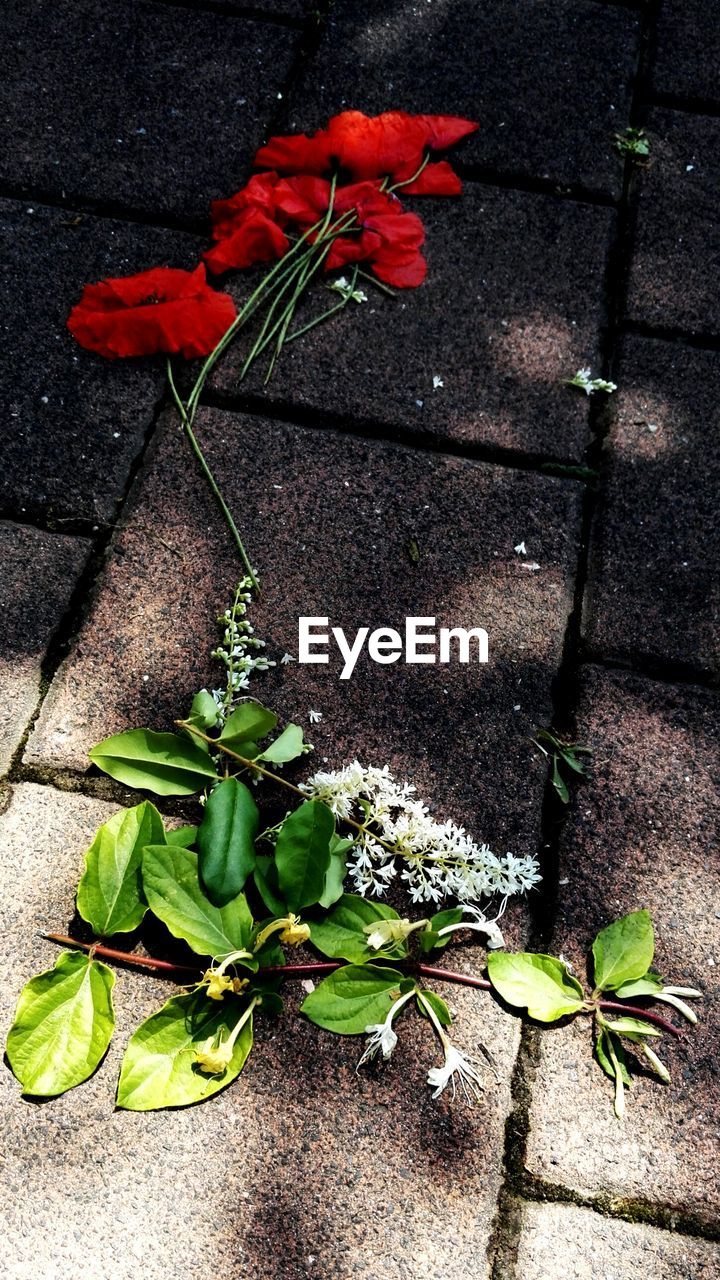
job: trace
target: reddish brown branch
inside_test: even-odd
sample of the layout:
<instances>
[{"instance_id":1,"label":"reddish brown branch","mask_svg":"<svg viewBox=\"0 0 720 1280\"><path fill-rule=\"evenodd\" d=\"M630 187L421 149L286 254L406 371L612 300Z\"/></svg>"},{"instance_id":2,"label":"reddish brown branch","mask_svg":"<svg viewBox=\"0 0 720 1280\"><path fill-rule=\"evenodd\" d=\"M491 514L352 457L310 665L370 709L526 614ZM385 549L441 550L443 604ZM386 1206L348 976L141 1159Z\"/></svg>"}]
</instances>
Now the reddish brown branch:
<instances>
[{"instance_id":1,"label":"reddish brown branch","mask_svg":"<svg viewBox=\"0 0 720 1280\"><path fill-rule=\"evenodd\" d=\"M187 982L188 978L198 980L201 974L200 968L179 965L151 957L146 957L111 948L99 943L85 943L66 935L49 933L41 935L51 941L88 952L96 956L152 971L161 977L174 978Z\"/></svg>"},{"instance_id":2,"label":"reddish brown branch","mask_svg":"<svg viewBox=\"0 0 720 1280\"><path fill-rule=\"evenodd\" d=\"M599 1000L597 1006L602 1012L614 1012L627 1016L640 1018L650 1022L678 1038L682 1035L682 1031L668 1020L644 1008L613 1001Z\"/></svg>"},{"instance_id":3,"label":"reddish brown branch","mask_svg":"<svg viewBox=\"0 0 720 1280\"><path fill-rule=\"evenodd\" d=\"M460 973L423 964L418 964L415 971L424 977L433 978L440 981L450 982L479 989L492 990L491 984L488 980Z\"/></svg>"}]
</instances>

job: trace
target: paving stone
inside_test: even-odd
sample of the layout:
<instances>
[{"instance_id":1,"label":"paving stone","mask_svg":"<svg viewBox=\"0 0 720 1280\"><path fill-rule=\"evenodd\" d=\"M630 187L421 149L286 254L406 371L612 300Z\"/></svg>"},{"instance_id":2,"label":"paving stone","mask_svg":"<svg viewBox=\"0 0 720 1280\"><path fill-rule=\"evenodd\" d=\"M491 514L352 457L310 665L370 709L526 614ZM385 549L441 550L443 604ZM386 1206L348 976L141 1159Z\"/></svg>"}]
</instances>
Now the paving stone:
<instances>
[{"instance_id":1,"label":"paving stone","mask_svg":"<svg viewBox=\"0 0 720 1280\"><path fill-rule=\"evenodd\" d=\"M716 430L720 397L720 354L647 339L627 338L618 376L619 390L613 401L615 419L606 442L606 464L601 505L592 541L585 635L593 649L611 657L624 659L637 654L656 660L668 660L711 671L720 668L717 641L720 607L717 566L720 556L720 536L716 516L720 476L720 449Z\"/></svg>"},{"instance_id":2,"label":"paving stone","mask_svg":"<svg viewBox=\"0 0 720 1280\"><path fill-rule=\"evenodd\" d=\"M720 101L720 6L716 0L663 0L657 20L656 49L653 70L653 87L659 92Z\"/></svg>"},{"instance_id":3,"label":"paving stone","mask_svg":"<svg viewBox=\"0 0 720 1280\"><path fill-rule=\"evenodd\" d=\"M718 919L717 782L720 771L718 696L710 691L665 685L627 674L586 669L577 729L577 740L593 747L592 780L579 793L561 851L559 918L553 946L584 973L584 950L599 929L629 911L647 906L656 925L656 969L674 983L703 989L705 997L698 1005L699 1023L675 1042L665 1035L659 1053L673 1077L669 1086L641 1075L629 1093L624 1124L613 1116L611 1084L591 1057L590 1028L584 1019L543 1035L541 1059L533 1091L527 1166L533 1174L584 1195L640 1198L708 1223L716 1220L720 1199L716 1176L720 1105L717 1062L720 923Z\"/></svg>"},{"instance_id":4,"label":"paving stone","mask_svg":"<svg viewBox=\"0 0 720 1280\"><path fill-rule=\"evenodd\" d=\"M628 313L631 319L700 334L720 333L720 303L715 285L720 259L720 235L715 214L720 193L720 119L666 111L655 111L649 116L648 127L652 150L652 163L641 173L633 260L629 284Z\"/></svg>"},{"instance_id":5,"label":"paving stone","mask_svg":"<svg viewBox=\"0 0 720 1280\"><path fill-rule=\"evenodd\" d=\"M460 160L509 173L544 178L619 195L623 170L613 146L613 133L627 126L638 42L638 17L629 11L576 0L539 0L523 9L521 23L514 0L498 0L492 5L477 4L477 0L435 0L430 4L389 5L383 0L371 0L360 6L352 0L335 0L319 56L309 64L306 85L293 99L289 128L303 131L323 125L327 117L343 109L361 109L372 115L392 108L425 113L458 114L480 122L480 130L454 152Z\"/></svg>"},{"instance_id":6,"label":"paving stone","mask_svg":"<svg viewBox=\"0 0 720 1280\"><path fill-rule=\"evenodd\" d=\"M604 273L615 216L605 209L468 184L460 200L414 201L427 226L429 273L425 285L390 299L367 286L370 302L352 306L285 348L270 385L263 390L264 366L243 385L275 402L343 414L354 420L457 443L488 444L560 458L582 458L588 435L588 402L585 396L561 384L584 364L598 368L600 335L604 319ZM218 371L216 386L227 393L235 390L242 362L240 349L231 349ZM313 291L311 314L319 314L328 304ZM444 387L433 390L433 375L442 376ZM240 277L244 297L248 286Z\"/></svg>"},{"instance_id":7,"label":"paving stone","mask_svg":"<svg viewBox=\"0 0 720 1280\"><path fill-rule=\"evenodd\" d=\"M0 449L0 502L5 513L66 520L112 521L132 464L141 448L164 384L164 367L160 361L108 361L81 350L66 331L67 316L85 284L107 276L130 274L159 264L190 268L197 262L197 240L182 233L131 226L123 222L99 219L33 204L2 200L0 204L0 236L3 264L0 274L0 375L5 391L6 429Z\"/></svg>"},{"instance_id":8,"label":"paving stone","mask_svg":"<svg viewBox=\"0 0 720 1280\"><path fill-rule=\"evenodd\" d=\"M329 433L214 411L202 417L201 436L264 580L262 598L252 609L254 623L274 659L298 652L298 616L326 616L352 636L360 625L404 627L405 616L435 616L438 626L485 627L489 634L489 665L377 665L364 654L350 680L339 681L341 664L333 647L329 666L282 664L257 680L256 693L307 728L310 708L325 717L308 732L318 759L385 761L414 781L448 815L455 814L499 847L532 852L537 846L544 769L528 735L550 717L550 685L560 658L564 627L571 604L580 497L577 484ZM73 654L54 683L27 752L30 763L85 769L89 747L107 734L132 725L169 728L196 688L219 679L207 656L217 634L212 620L226 605L238 567L225 532L175 427L167 428L138 494L127 529L119 536L99 593ZM512 550L523 539L527 546L526 562ZM411 558L413 541L420 556L416 565Z\"/></svg>"},{"instance_id":9,"label":"paving stone","mask_svg":"<svg viewBox=\"0 0 720 1280\"><path fill-rule=\"evenodd\" d=\"M713 1280L720 1268L720 1247L716 1244L644 1225L608 1218L584 1209L566 1205L533 1203L523 1205L523 1227L518 1256L518 1274L525 1280L596 1280L604 1277L614 1280L634 1280L639 1275L651 1276L653 1280Z\"/></svg>"},{"instance_id":10,"label":"paving stone","mask_svg":"<svg viewBox=\"0 0 720 1280\"><path fill-rule=\"evenodd\" d=\"M279 25L136 0L109 6L98 0L38 0L31 6L14 0L4 8L4 72L0 86L0 177L16 187L98 199L131 208L186 217L207 215L211 198L232 193L243 178L290 71L298 34Z\"/></svg>"},{"instance_id":11,"label":"paving stone","mask_svg":"<svg viewBox=\"0 0 720 1280\"><path fill-rule=\"evenodd\" d=\"M90 545L86 540L57 535L6 522L0 522L0 701L3 707L3 717L0 729L0 774L6 771L29 723L40 694L41 666L49 641L58 625L88 554Z\"/></svg>"},{"instance_id":12,"label":"paving stone","mask_svg":"<svg viewBox=\"0 0 720 1280\"><path fill-rule=\"evenodd\" d=\"M426 1025L416 1015L403 1019L396 1055L384 1071L356 1075L358 1040L331 1036L295 1015L305 992L289 990L286 1012L281 1023L256 1022L256 1045L240 1080L202 1107L143 1115L112 1111L122 1049L135 1026L173 993L170 984L123 970L114 991L119 1027L106 1059L90 1082L42 1106L26 1103L6 1066L0 1074L5 1155L2 1209L4 1273L11 1280L28 1280L39 1275L68 1280L85 1273L101 1280L168 1280L182 1259L182 1277L257 1280L354 1280L358 1276L409 1280L421 1273L435 1280L487 1280L485 1256L500 1181L504 1122L510 1103L508 1082L518 1037L483 993L453 987L459 1037L469 1048L481 1038L496 1056L502 1079L474 1110L431 1100L424 1076L438 1055ZM0 916L3 941L2 1026L8 1027L20 988L30 975L53 964L58 951L36 933L68 927L84 848L115 806L27 784L17 788L0 824L4 892Z\"/></svg>"}]
</instances>

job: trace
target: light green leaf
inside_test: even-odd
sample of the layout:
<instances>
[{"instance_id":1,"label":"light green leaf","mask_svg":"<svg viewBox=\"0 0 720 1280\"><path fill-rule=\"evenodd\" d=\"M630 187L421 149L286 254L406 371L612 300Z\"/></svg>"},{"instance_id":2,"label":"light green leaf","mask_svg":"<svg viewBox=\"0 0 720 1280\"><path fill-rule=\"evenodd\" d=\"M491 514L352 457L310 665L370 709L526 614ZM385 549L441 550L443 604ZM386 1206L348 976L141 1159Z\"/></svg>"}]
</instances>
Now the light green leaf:
<instances>
[{"instance_id":1,"label":"light green leaf","mask_svg":"<svg viewBox=\"0 0 720 1280\"><path fill-rule=\"evenodd\" d=\"M654 939L652 921L647 910L641 910L627 915L601 931L592 944L595 987L601 990L614 990L626 983L645 977L652 962L654 951Z\"/></svg>"},{"instance_id":2,"label":"light green leaf","mask_svg":"<svg viewBox=\"0 0 720 1280\"><path fill-rule=\"evenodd\" d=\"M449 1026L452 1022L452 1016L446 1002L438 995L434 991L423 989L422 994L422 998L430 1005L438 1020L442 1026ZM417 1006L422 1016L428 1017L427 1012L423 1005L422 1000L417 998Z\"/></svg>"},{"instance_id":3,"label":"light green leaf","mask_svg":"<svg viewBox=\"0 0 720 1280\"><path fill-rule=\"evenodd\" d=\"M248 947L254 923L243 893L220 908L211 903L200 886L197 854L179 846L148 846L143 856L143 882L149 907L175 937L183 939L196 953L205 956L219 957ZM243 962L246 967L253 967L250 962Z\"/></svg>"},{"instance_id":4,"label":"light green leaf","mask_svg":"<svg viewBox=\"0 0 720 1280\"><path fill-rule=\"evenodd\" d=\"M78 887L77 906L80 914L100 937L131 931L139 926L145 914L147 906L143 890L141 865L143 848L149 844L159 845L166 839L162 819L154 805L147 801L130 809L119 811L100 827L85 857L85 868Z\"/></svg>"},{"instance_id":5,"label":"light green leaf","mask_svg":"<svg viewBox=\"0 0 720 1280\"><path fill-rule=\"evenodd\" d=\"M659 1037L662 1033L649 1023L638 1018L624 1016L613 1020L606 1020L606 1024L609 1029L619 1035L623 1035L633 1040L648 1036L653 1037Z\"/></svg>"},{"instance_id":6,"label":"light green leaf","mask_svg":"<svg viewBox=\"0 0 720 1280\"><path fill-rule=\"evenodd\" d=\"M435 914L429 921L429 926L419 932L418 936L422 953L426 954L435 949L442 949L453 940L454 934L438 936L439 930L449 925L462 923L464 915L462 908L457 907L445 909Z\"/></svg>"},{"instance_id":7,"label":"light green leaf","mask_svg":"<svg viewBox=\"0 0 720 1280\"><path fill-rule=\"evenodd\" d=\"M516 1007L527 1008L529 1015L540 1022L551 1022L563 1016L578 1012L583 1006L583 991L576 979L569 974L565 965L560 961L544 954L526 953L510 953L494 951L488 955L487 968L489 977L493 987L506 1002Z\"/></svg>"},{"instance_id":8,"label":"light green leaf","mask_svg":"<svg viewBox=\"0 0 720 1280\"><path fill-rule=\"evenodd\" d=\"M287 763L297 758L303 754L304 745L302 728L290 722L281 733L257 758L258 760L277 764Z\"/></svg>"},{"instance_id":9,"label":"light green leaf","mask_svg":"<svg viewBox=\"0 0 720 1280\"><path fill-rule=\"evenodd\" d=\"M320 801L308 800L286 818L280 830L276 845L275 856L280 894L286 901L291 911L296 912L307 906L317 903L324 890L325 879L330 863L330 842L335 830L335 820L329 808Z\"/></svg>"},{"instance_id":10,"label":"light green leaf","mask_svg":"<svg viewBox=\"0 0 720 1280\"><path fill-rule=\"evenodd\" d=\"M219 739L223 744L233 749L237 746L240 754L245 754L239 750L240 744L250 741L255 745L257 740L267 735L277 725L277 716L256 701L250 700L239 705L228 718Z\"/></svg>"},{"instance_id":11,"label":"light green leaf","mask_svg":"<svg viewBox=\"0 0 720 1280\"><path fill-rule=\"evenodd\" d=\"M219 708L212 696L207 690L202 690L194 695L189 715L187 717L187 723L196 727L206 733L217 727L219 718ZM200 739L192 738L194 742L205 750L209 749L209 744L203 743Z\"/></svg>"},{"instance_id":12,"label":"light green leaf","mask_svg":"<svg viewBox=\"0 0 720 1280\"><path fill-rule=\"evenodd\" d=\"M13 1024L8 1035L6 1050L9 1063L26 1095L46 1097L58 1095L83 1082L94 1072L108 1048L115 1024L112 996L115 976L107 966L80 953L63 952L54 967L29 981L20 995Z\"/></svg>"},{"instance_id":13,"label":"light green leaf","mask_svg":"<svg viewBox=\"0 0 720 1280\"><path fill-rule=\"evenodd\" d=\"M385 1018L398 993L402 975L393 969L370 965L352 966L344 967L329 975L304 1000L300 1010L315 1024L338 1034L362 1034L368 1025L381 1023Z\"/></svg>"},{"instance_id":14,"label":"light green leaf","mask_svg":"<svg viewBox=\"0 0 720 1280\"><path fill-rule=\"evenodd\" d=\"M145 729L136 729L110 737L93 747L89 754L93 763L116 780L134 788L145 789L159 795L186 795L195 794L217 778L217 771L208 754L186 738L170 733L158 733Z\"/></svg>"},{"instance_id":15,"label":"light green leaf","mask_svg":"<svg viewBox=\"0 0 720 1280\"><path fill-rule=\"evenodd\" d=\"M354 842L350 839L343 838L334 833L330 845L330 864L327 870L322 894L319 900L319 905L327 909L331 906L342 896L344 880L347 873L347 854Z\"/></svg>"},{"instance_id":16,"label":"light green leaf","mask_svg":"<svg viewBox=\"0 0 720 1280\"><path fill-rule=\"evenodd\" d=\"M200 877L211 900L217 906L223 906L240 892L255 865L254 839L259 825L258 809L249 788L235 778L227 778L214 788L206 802L203 819L197 833Z\"/></svg>"},{"instance_id":17,"label":"light green leaf","mask_svg":"<svg viewBox=\"0 0 720 1280\"><path fill-rule=\"evenodd\" d=\"M229 1036L243 1012L239 1001L227 998L220 1003L206 998L202 992L171 998L159 1011L142 1023L129 1041L122 1065L116 1105L127 1110L146 1111L169 1107L182 1107L208 1098L231 1083L240 1073L252 1046L252 1017L244 1026L237 1039L230 1064L222 1075L212 1076L200 1071L195 1061L195 1053L203 1043L223 1028Z\"/></svg>"},{"instance_id":18,"label":"light green leaf","mask_svg":"<svg viewBox=\"0 0 720 1280\"><path fill-rule=\"evenodd\" d=\"M311 942L323 954L331 958L345 959L356 965L377 956L377 951L368 946L368 935L364 931L364 927L382 920L396 920L400 918L393 909L381 903L368 901L358 895L344 894L330 913L320 920L311 922ZM399 945L390 950L383 950L383 958L403 958L407 953L407 946Z\"/></svg>"},{"instance_id":19,"label":"light green leaf","mask_svg":"<svg viewBox=\"0 0 720 1280\"><path fill-rule=\"evenodd\" d=\"M195 842L198 828L196 826L187 825L178 828L167 830L165 834L166 843L173 845L177 845L188 848L192 847Z\"/></svg>"},{"instance_id":20,"label":"light green leaf","mask_svg":"<svg viewBox=\"0 0 720 1280\"><path fill-rule=\"evenodd\" d=\"M615 1081L616 1077L616 1063L620 1074L621 1081L630 1088L632 1082L627 1069L621 1042L605 1027L600 1027L597 1033L595 1047L597 1059L605 1074Z\"/></svg>"},{"instance_id":21,"label":"light green leaf","mask_svg":"<svg viewBox=\"0 0 720 1280\"><path fill-rule=\"evenodd\" d=\"M624 982L615 989L615 994L618 998L631 999L638 997L655 995L663 989L663 980L657 975L648 972L640 979Z\"/></svg>"}]
</instances>

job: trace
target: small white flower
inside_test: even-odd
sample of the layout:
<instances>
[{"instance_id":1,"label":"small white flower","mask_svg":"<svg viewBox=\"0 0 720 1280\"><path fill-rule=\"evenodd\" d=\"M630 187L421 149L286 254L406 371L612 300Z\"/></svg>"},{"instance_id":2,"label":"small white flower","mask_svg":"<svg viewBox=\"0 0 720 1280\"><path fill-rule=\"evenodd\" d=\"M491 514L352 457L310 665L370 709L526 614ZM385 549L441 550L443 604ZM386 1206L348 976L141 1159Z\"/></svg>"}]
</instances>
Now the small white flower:
<instances>
[{"instance_id":1,"label":"small white flower","mask_svg":"<svg viewBox=\"0 0 720 1280\"><path fill-rule=\"evenodd\" d=\"M387 1021L381 1024L373 1024L366 1026L365 1031L369 1038L363 1053L358 1062L359 1067L369 1061L380 1052L384 1060L389 1060L397 1044L398 1038L391 1025Z\"/></svg>"},{"instance_id":2,"label":"small white flower","mask_svg":"<svg viewBox=\"0 0 720 1280\"><path fill-rule=\"evenodd\" d=\"M495 919L489 921L477 906L468 903L463 905L463 912L470 916L471 920L449 925L438 931L438 936L443 936L461 930L472 930L485 935L488 949L499 949L505 946L504 937L496 921L504 912L504 902Z\"/></svg>"},{"instance_id":3,"label":"small white flower","mask_svg":"<svg viewBox=\"0 0 720 1280\"><path fill-rule=\"evenodd\" d=\"M436 390L444 387L444 379L438 374L434 375L432 380L433 390Z\"/></svg>"},{"instance_id":4,"label":"small white flower","mask_svg":"<svg viewBox=\"0 0 720 1280\"><path fill-rule=\"evenodd\" d=\"M321 712L311 709L308 712L309 723L316 724L322 721L323 715Z\"/></svg>"},{"instance_id":5,"label":"small white flower","mask_svg":"<svg viewBox=\"0 0 720 1280\"><path fill-rule=\"evenodd\" d=\"M589 396L598 391L602 391L609 394L617 390L617 384L600 378L593 378L590 367L585 367L577 370L574 376L570 379L565 379L565 385L577 387L582 390Z\"/></svg>"},{"instance_id":6,"label":"small white flower","mask_svg":"<svg viewBox=\"0 0 720 1280\"><path fill-rule=\"evenodd\" d=\"M359 304L367 302L368 298L365 292L361 289L354 289L352 285L345 276L341 276L334 281L329 287L333 291L338 292L342 297L344 301L352 300Z\"/></svg>"},{"instance_id":7,"label":"small white flower","mask_svg":"<svg viewBox=\"0 0 720 1280\"><path fill-rule=\"evenodd\" d=\"M479 1100L483 1086L481 1077L478 1070L479 1063L474 1059L464 1054L448 1041L445 1045L445 1060L442 1067L429 1069L427 1083L434 1091L432 1095L433 1099L437 1099L450 1083L452 1089L452 1098L455 1098L458 1084L468 1104Z\"/></svg>"},{"instance_id":8,"label":"small white flower","mask_svg":"<svg viewBox=\"0 0 720 1280\"><path fill-rule=\"evenodd\" d=\"M538 562L532 561L534 562L524 562L519 566L524 570L530 572L535 572L539 571L541 567Z\"/></svg>"},{"instance_id":9,"label":"small white flower","mask_svg":"<svg viewBox=\"0 0 720 1280\"><path fill-rule=\"evenodd\" d=\"M513 548L514 552L519 555L526 556L527 554L527 550L525 542L522 541Z\"/></svg>"},{"instance_id":10,"label":"small white flower","mask_svg":"<svg viewBox=\"0 0 720 1280\"><path fill-rule=\"evenodd\" d=\"M286 652L283 655L281 659L280 658L281 665L286 665L297 660L292 654Z\"/></svg>"}]
</instances>

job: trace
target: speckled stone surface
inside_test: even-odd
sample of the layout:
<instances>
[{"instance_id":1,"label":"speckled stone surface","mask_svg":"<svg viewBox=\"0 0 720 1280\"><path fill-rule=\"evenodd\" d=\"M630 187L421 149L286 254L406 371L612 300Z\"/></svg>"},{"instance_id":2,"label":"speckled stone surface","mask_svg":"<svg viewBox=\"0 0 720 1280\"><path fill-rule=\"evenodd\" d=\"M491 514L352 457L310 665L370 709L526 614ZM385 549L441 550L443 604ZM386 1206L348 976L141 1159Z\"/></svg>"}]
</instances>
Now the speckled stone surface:
<instances>
[{"instance_id":1,"label":"speckled stone surface","mask_svg":"<svg viewBox=\"0 0 720 1280\"><path fill-rule=\"evenodd\" d=\"M629 284L628 317L667 328L677 327L692 333L717 335L720 331L720 303L716 283L720 259L720 234L716 214L720 190L720 119L660 110L650 113L647 128L651 141L651 164L641 173L634 250Z\"/></svg>"},{"instance_id":2,"label":"speckled stone surface","mask_svg":"<svg viewBox=\"0 0 720 1280\"><path fill-rule=\"evenodd\" d=\"M657 20L656 49L652 79L654 88L658 91L697 99L702 97L720 103L720 6L716 0L663 0Z\"/></svg>"},{"instance_id":3,"label":"speckled stone surface","mask_svg":"<svg viewBox=\"0 0 720 1280\"><path fill-rule=\"evenodd\" d=\"M41 665L50 639L60 622L88 554L90 544L84 539L65 537L2 521L0 525L0 701L3 710L0 725L0 773L5 773L29 723L40 696Z\"/></svg>"},{"instance_id":4,"label":"speckled stone surface","mask_svg":"<svg viewBox=\"0 0 720 1280\"><path fill-rule=\"evenodd\" d=\"M416 1016L403 1017L395 1058L385 1070L355 1075L359 1040L329 1036L296 1014L303 990L288 990L288 1010L279 1023L257 1021L255 1048L239 1081L200 1108L145 1114L112 1111L122 1046L137 1024L173 993L172 984L127 971L119 972L114 995L119 1027L107 1057L90 1081L58 1099L41 1104L24 1101L6 1065L0 1073L5 1156L2 1222L4 1273L13 1280L76 1280L79 1273L100 1280L166 1280L181 1274L189 1280L312 1280L413 1280L419 1273L435 1280L486 1280L490 1272L485 1258L501 1171L503 1131L517 1031L483 993L457 987L446 992L457 1012L457 1040L470 1050L481 1040L494 1052L502 1080L474 1110L430 1099L424 1076L439 1055L426 1024ZM27 784L17 787L0 824L4 891L0 917L3 941L0 1004L5 1029L18 994L28 976L53 964L59 949L37 938L37 930L66 930L83 855L96 827L115 806ZM482 949L473 947L463 963L478 965Z\"/></svg>"},{"instance_id":5,"label":"speckled stone surface","mask_svg":"<svg viewBox=\"0 0 720 1280\"><path fill-rule=\"evenodd\" d=\"M539 0L523 8L521 17L513 0L497 0L491 5L479 5L473 0L437 0L403 4L372 0L359 6L354 0L335 0L319 56L309 65L306 88L293 99L289 128L304 130L322 125L326 117L344 109L359 109L373 115L391 107L408 111L461 115L479 121L481 130L454 153L464 161L496 169L619 194L623 171L613 147L613 132L626 127L637 55L638 18L635 14L578 0Z\"/></svg>"},{"instance_id":6,"label":"speckled stone surface","mask_svg":"<svg viewBox=\"0 0 720 1280\"><path fill-rule=\"evenodd\" d=\"M352 639L359 625L404 627L405 616L435 616L439 626L485 627L489 634L489 665L376 665L365 653L350 680L340 681L341 661L333 644L329 666L290 663L256 679L256 695L306 727L319 764L329 756L336 767L354 758L390 765L411 778L447 816L454 814L503 848L535 852L545 769L528 736L550 716L550 685L557 667L572 591L580 496L578 484L309 429L216 412L203 415L199 433L264 579L262 597L251 618L274 660L298 652L298 616L326 616ZM218 680L218 668L206 658L217 634L212 620L223 609L239 570L228 539L174 423L166 426L124 532L119 536L90 616L67 663L56 678L28 748L29 762L85 769L88 748L106 734L142 723L164 730L185 710L195 689ZM323 722L309 727L309 709L323 713ZM526 558L512 549L524 539Z\"/></svg>"},{"instance_id":7,"label":"speckled stone surface","mask_svg":"<svg viewBox=\"0 0 720 1280\"><path fill-rule=\"evenodd\" d=\"M607 657L626 659L639 655L661 661L669 660L708 671L719 671L720 585L717 567L720 560L720 532L717 519L717 496L720 489L720 354L652 340L628 337L617 376L620 389L611 402L615 417L606 441L601 503L591 545L591 564L586 602L586 637L593 650Z\"/></svg>"},{"instance_id":8,"label":"speckled stone surface","mask_svg":"<svg viewBox=\"0 0 720 1280\"><path fill-rule=\"evenodd\" d=\"M184 234L89 217L28 202L0 200L0 225L3 265L0 271L0 377L4 389L5 425L0 446L0 503L5 513L59 520L78 518L102 523L111 521L125 487L132 462L141 448L163 388L164 366L161 360L109 361L82 350L66 331L66 319L86 284L111 275L126 275L160 264L191 269L197 262L197 240Z\"/></svg>"},{"instance_id":9,"label":"speckled stone surface","mask_svg":"<svg viewBox=\"0 0 720 1280\"><path fill-rule=\"evenodd\" d=\"M22 188L93 199L179 217L207 216L211 198L232 193L241 182L284 88L299 36L288 28L235 16L136 0L108 6L100 0L37 0L31 5L12 0L4 7L4 71L0 87L0 178Z\"/></svg>"},{"instance_id":10,"label":"speckled stone surface","mask_svg":"<svg viewBox=\"0 0 720 1280\"><path fill-rule=\"evenodd\" d=\"M604 315L604 273L615 216L605 209L467 183L461 198L413 201L427 228L427 282L390 299L364 283L370 301L355 305L285 348L269 386L263 390L264 364L242 386L276 403L341 414L355 422L461 444L488 444L556 458L581 459L588 439L588 404L586 396L562 384L582 365L598 366L598 350ZM245 343L231 350L218 368L216 386L226 393L236 392ZM317 315L329 305L327 293L316 288L307 315ZM443 387L433 388L435 375L442 379ZM248 295L244 282L238 296Z\"/></svg>"},{"instance_id":11,"label":"speckled stone surface","mask_svg":"<svg viewBox=\"0 0 720 1280\"><path fill-rule=\"evenodd\" d=\"M523 1230L520 1242L516 1274L524 1280L554 1280L561 1275L564 1280L635 1280L639 1274L655 1280L714 1280L720 1269L720 1246L644 1225L609 1219L585 1209L567 1205L530 1203L522 1206Z\"/></svg>"},{"instance_id":12,"label":"speckled stone surface","mask_svg":"<svg viewBox=\"0 0 720 1280\"><path fill-rule=\"evenodd\" d=\"M641 1075L628 1093L626 1118L622 1125L613 1116L611 1084L591 1057L590 1025L583 1019L542 1036L542 1056L534 1086L527 1165L532 1173L584 1195L637 1198L693 1214L705 1224L716 1221L720 1200L717 1179L720 1091L717 1060L720 921L718 915L717 786L720 775L720 702L713 692L587 669L578 719L577 739L593 748L592 780L580 790L563 842L560 870L561 886L555 948L584 973L583 949L601 927L631 910L647 907L652 913L656 934L655 965L668 981L701 989L706 997L696 1006L701 1022L686 1031L678 1042L665 1035L659 1053L672 1074L670 1086Z\"/></svg>"}]
</instances>

